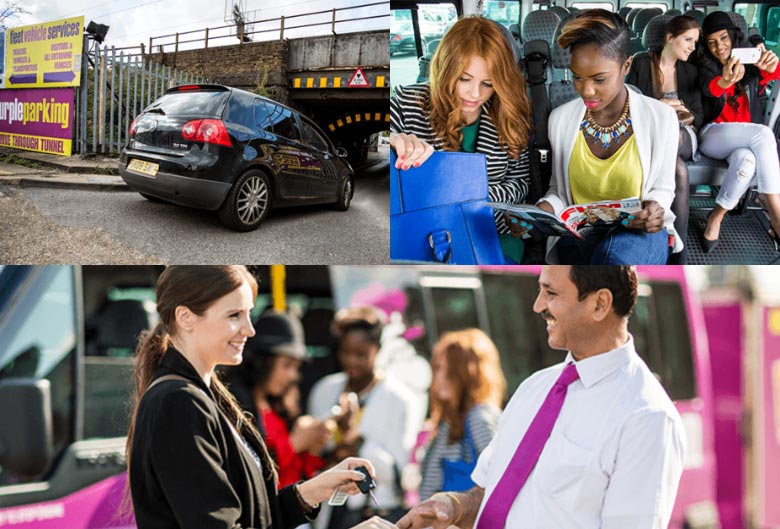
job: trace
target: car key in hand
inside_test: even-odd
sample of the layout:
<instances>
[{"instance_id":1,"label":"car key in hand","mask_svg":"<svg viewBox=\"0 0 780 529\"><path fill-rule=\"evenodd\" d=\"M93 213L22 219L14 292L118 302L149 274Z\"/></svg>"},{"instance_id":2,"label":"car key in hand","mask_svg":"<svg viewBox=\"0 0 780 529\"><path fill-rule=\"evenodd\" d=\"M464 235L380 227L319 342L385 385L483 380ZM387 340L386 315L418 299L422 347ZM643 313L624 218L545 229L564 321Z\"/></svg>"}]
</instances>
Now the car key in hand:
<instances>
[{"instance_id":1,"label":"car key in hand","mask_svg":"<svg viewBox=\"0 0 780 529\"><path fill-rule=\"evenodd\" d=\"M360 472L365 476L364 480L357 482L356 483L360 491L364 494L368 494L376 506L379 507L378 502L373 492L376 487L376 483L371 477L366 467L364 466L359 466L353 470Z\"/></svg>"}]
</instances>

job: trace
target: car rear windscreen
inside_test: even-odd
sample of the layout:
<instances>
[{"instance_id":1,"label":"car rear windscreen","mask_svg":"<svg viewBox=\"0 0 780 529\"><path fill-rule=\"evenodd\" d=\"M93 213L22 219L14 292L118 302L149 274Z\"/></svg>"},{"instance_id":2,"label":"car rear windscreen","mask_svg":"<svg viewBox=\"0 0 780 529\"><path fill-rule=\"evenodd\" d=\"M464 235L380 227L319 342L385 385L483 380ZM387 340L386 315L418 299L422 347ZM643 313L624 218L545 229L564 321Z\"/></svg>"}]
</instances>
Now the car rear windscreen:
<instances>
[{"instance_id":1,"label":"car rear windscreen","mask_svg":"<svg viewBox=\"0 0 780 529\"><path fill-rule=\"evenodd\" d=\"M220 116L224 107L224 103L229 98L230 91L208 91L198 92L188 91L186 92L177 92L164 95L147 108L146 111L155 110L162 110L165 115L193 115Z\"/></svg>"}]
</instances>

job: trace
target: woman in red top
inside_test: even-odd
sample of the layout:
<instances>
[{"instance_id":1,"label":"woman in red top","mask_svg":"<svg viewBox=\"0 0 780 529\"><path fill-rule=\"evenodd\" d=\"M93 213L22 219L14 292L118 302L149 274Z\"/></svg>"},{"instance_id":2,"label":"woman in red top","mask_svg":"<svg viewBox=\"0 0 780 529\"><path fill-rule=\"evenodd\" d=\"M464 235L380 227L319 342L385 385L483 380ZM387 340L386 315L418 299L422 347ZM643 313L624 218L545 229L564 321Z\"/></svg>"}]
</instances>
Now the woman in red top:
<instances>
[{"instance_id":1,"label":"woman in red top","mask_svg":"<svg viewBox=\"0 0 780 529\"><path fill-rule=\"evenodd\" d=\"M777 54L765 49L755 65L745 65L732 55L732 47L744 46L742 34L725 12L718 11L709 14L704 20L702 31L704 45L700 47L702 55L699 66L699 76L701 82L706 126L701 130L699 150L709 157L728 160L729 168L716 200L716 206L709 216L702 242L707 254L717 246L721 222L727 211L733 209L754 180L769 212L771 228L768 233L778 247L777 238L780 233L780 165L778 161L777 142L771 130L762 124L763 119L758 97L770 81L780 79Z\"/></svg>"},{"instance_id":2,"label":"woman in red top","mask_svg":"<svg viewBox=\"0 0 780 529\"><path fill-rule=\"evenodd\" d=\"M233 376L234 383L229 387L246 410L258 417L258 425L270 453L278 468L279 488L311 477L324 466L324 461L318 456L325 444L330 440L331 432L325 421L317 420L309 416L302 416L288 404L290 394L297 392L300 366L307 356L302 325L295 316L285 313L270 311L260 316L255 324L256 335L247 342L244 362Z\"/></svg>"}]
</instances>

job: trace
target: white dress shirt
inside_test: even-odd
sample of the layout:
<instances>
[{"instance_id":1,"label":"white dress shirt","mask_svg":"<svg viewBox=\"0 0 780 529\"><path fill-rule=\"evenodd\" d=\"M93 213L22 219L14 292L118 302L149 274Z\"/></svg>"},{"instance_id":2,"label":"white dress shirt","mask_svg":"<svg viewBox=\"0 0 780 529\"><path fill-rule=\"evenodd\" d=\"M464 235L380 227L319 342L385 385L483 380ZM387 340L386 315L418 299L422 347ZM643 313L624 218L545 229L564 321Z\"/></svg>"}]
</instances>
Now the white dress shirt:
<instances>
[{"instance_id":1,"label":"white dress shirt","mask_svg":"<svg viewBox=\"0 0 780 529\"><path fill-rule=\"evenodd\" d=\"M575 362L580 378L569 386L563 407L538 462L514 502L507 518L506 529L667 529L684 463L685 441L683 424L677 410L665 391L635 350L631 336L626 344L612 351ZM565 362L537 372L520 385L500 418L496 436L482 454L472 476L475 483L486 489L480 512L502 476L518 445L549 391L567 363L575 361L569 352Z\"/></svg>"}]
</instances>

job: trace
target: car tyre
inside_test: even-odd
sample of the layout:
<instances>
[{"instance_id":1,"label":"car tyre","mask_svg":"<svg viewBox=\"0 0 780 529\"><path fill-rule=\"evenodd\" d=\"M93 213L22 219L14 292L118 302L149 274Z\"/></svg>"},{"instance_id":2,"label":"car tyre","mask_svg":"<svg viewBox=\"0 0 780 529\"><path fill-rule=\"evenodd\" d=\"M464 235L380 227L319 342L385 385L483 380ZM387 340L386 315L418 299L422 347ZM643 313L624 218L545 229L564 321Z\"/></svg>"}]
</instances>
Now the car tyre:
<instances>
[{"instance_id":1,"label":"car tyre","mask_svg":"<svg viewBox=\"0 0 780 529\"><path fill-rule=\"evenodd\" d=\"M250 170L239 177L231 189L218 212L219 219L224 225L237 231L250 231L257 228L267 215L271 205L271 188L268 176L260 170Z\"/></svg>"},{"instance_id":2,"label":"car tyre","mask_svg":"<svg viewBox=\"0 0 780 529\"><path fill-rule=\"evenodd\" d=\"M339 192L338 200L334 204L334 208L338 211L347 211L351 203L354 193L354 184L353 177L349 176L343 183Z\"/></svg>"}]
</instances>

